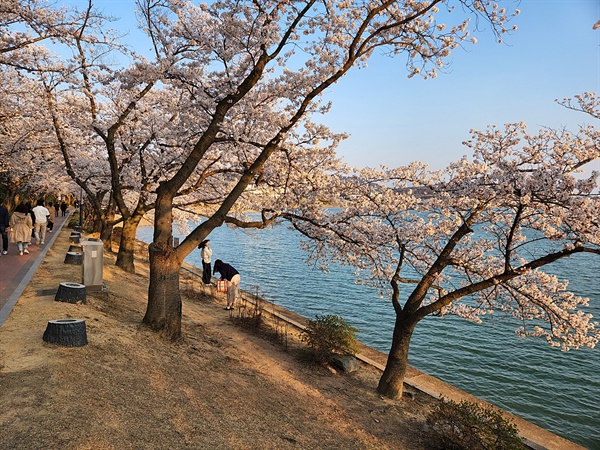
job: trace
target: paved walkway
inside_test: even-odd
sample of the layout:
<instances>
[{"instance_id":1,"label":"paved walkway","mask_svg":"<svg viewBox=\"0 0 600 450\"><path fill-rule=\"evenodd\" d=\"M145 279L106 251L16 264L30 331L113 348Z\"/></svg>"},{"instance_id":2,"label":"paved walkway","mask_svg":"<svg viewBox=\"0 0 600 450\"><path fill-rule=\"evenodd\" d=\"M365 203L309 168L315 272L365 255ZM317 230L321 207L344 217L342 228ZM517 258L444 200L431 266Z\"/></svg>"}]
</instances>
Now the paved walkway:
<instances>
[{"instance_id":1,"label":"paved walkway","mask_svg":"<svg viewBox=\"0 0 600 450\"><path fill-rule=\"evenodd\" d=\"M54 218L54 224L53 231L46 234L45 244L41 245L29 244L29 254L19 255L17 244L9 243L8 255L0 255L0 326L3 324L25 288L35 273L37 269L65 223L67 223L69 215L65 216L60 215Z\"/></svg>"}]
</instances>

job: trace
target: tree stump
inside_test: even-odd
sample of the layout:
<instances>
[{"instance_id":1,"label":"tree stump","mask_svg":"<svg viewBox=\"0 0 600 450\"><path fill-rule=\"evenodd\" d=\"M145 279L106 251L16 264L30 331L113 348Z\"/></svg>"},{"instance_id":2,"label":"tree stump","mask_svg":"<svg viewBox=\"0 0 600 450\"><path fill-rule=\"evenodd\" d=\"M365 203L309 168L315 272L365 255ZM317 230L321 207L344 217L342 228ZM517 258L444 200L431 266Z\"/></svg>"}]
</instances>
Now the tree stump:
<instances>
[{"instance_id":1,"label":"tree stump","mask_svg":"<svg viewBox=\"0 0 600 450\"><path fill-rule=\"evenodd\" d=\"M46 342L53 343L69 347L79 347L87 344L87 338L85 321L81 319L61 319L57 320L50 320L43 335L43 340Z\"/></svg>"},{"instance_id":2,"label":"tree stump","mask_svg":"<svg viewBox=\"0 0 600 450\"><path fill-rule=\"evenodd\" d=\"M68 282L60 283L58 290L55 297L55 301L58 301L70 303L76 303L80 301L85 304L86 302L86 289L85 285L77 283Z\"/></svg>"},{"instance_id":3,"label":"tree stump","mask_svg":"<svg viewBox=\"0 0 600 450\"><path fill-rule=\"evenodd\" d=\"M70 242L75 244L79 244L81 240L80 236L78 233L77 235L71 234L70 237Z\"/></svg>"},{"instance_id":4,"label":"tree stump","mask_svg":"<svg viewBox=\"0 0 600 450\"><path fill-rule=\"evenodd\" d=\"M68 251L65 258L64 262L65 264L82 265L83 257L83 253L81 252L76 252Z\"/></svg>"},{"instance_id":5,"label":"tree stump","mask_svg":"<svg viewBox=\"0 0 600 450\"><path fill-rule=\"evenodd\" d=\"M83 248L81 245L77 244L71 244L68 250L68 252L83 252Z\"/></svg>"}]
</instances>

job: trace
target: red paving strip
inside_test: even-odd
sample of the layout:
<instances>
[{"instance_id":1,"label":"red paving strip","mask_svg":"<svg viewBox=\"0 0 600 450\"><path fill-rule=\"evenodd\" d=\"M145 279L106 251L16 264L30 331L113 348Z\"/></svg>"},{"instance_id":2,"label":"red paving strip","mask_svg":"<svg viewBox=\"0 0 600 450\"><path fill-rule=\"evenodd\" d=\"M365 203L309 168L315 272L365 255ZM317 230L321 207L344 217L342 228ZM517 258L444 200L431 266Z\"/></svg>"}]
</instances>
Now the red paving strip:
<instances>
[{"instance_id":1,"label":"red paving strip","mask_svg":"<svg viewBox=\"0 0 600 450\"><path fill-rule=\"evenodd\" d=\"M8 254L4 255L0 255L0 327L10 313L24 289L31 279L45 255L47 251L52 245L56 237L60 232L69 215L65 216L54 216L54 224L53 231L46 234L46 243L42 245L29 244L29 254L19 255L17 244L9 243Z\"/></svg>"}]
</instances>

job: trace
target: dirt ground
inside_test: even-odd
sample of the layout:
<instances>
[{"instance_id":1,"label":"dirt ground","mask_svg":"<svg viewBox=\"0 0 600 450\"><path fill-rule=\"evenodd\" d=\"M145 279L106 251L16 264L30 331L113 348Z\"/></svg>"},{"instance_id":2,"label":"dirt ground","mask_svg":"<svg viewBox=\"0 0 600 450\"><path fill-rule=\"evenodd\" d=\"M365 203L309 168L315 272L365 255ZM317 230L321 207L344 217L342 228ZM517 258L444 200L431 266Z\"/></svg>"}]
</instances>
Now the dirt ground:
<instances>
[{"instance_id":1,"label":"dirt ground","mask_svg":"<svg viewBox=\"0 0 600 450\"><path fill-rule=\"evenodd\" d=\"M224 295L207 291L193 294L184 285L182 340L176 343L168 342L141 324L147 296L148 267L143 262L137 261L138 275L127 274L114 267L114 255L105 251L103 276L108 292L87 294L87 304L72 304L53 300L60 282L81 283L81 266L64 264L70 230L64 228L0 331L0 449L401 449L430 449L424 418L433 400L419 391L398 402L382 398L375 391L379 373L365 366L350 374L339 373L330 368L306 364L299 357L301 343L296 342L292 332L279 330L276 340L266 326L257 331L243 326L224 308ZM44 342L42 336L49 320L66 318L85 319L88 345L70 348Z\"/></svg>"}]
</instances>

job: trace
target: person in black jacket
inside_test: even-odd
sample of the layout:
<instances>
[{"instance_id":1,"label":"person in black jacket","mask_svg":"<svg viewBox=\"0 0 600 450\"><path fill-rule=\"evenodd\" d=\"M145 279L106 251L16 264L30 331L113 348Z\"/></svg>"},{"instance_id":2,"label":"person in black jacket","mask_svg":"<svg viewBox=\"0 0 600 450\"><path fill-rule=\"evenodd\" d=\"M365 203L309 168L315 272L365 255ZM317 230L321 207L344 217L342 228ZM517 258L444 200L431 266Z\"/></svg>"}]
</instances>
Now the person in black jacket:
<instances>
[{"instance_id":1,"label":"person in black jacket","mask_svg":"<svg viewBox=\"0 0 600 450\"><path fill-rule=\"evenodd\" d=\"M8 252L8 245L9 241L8 239L8 235L10 220L8 209L4 206L3 201L5 199L0 199L0 233L2 237L2 250L1 254L6 255Z\"/></svg>"},{"instance_id":2,"label":"person in black jacket","mask_svg":"<svg viewBox=\"0 0 600 450\"><path fill-rule=\"evenodd\" d=\"M213 274L219 272L221 280L228 280L227 297L227 304L224 310L233 310L238 293L240 282L240 276L238 271L230 265L219 259L215 261Z\"/></svg>"}]
</instances>

